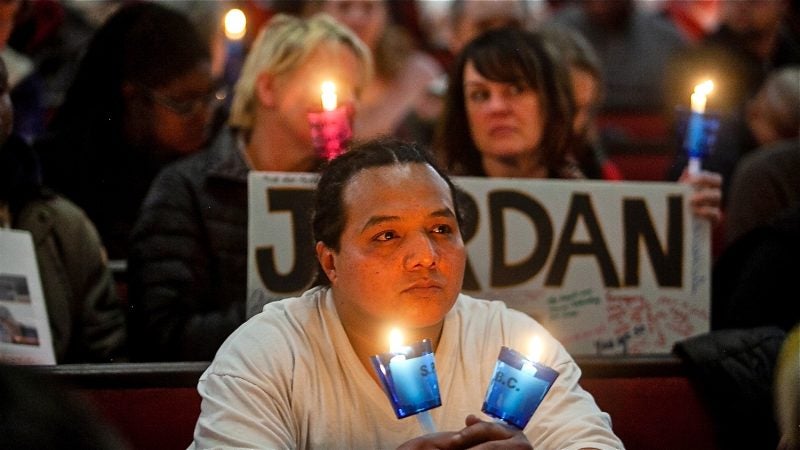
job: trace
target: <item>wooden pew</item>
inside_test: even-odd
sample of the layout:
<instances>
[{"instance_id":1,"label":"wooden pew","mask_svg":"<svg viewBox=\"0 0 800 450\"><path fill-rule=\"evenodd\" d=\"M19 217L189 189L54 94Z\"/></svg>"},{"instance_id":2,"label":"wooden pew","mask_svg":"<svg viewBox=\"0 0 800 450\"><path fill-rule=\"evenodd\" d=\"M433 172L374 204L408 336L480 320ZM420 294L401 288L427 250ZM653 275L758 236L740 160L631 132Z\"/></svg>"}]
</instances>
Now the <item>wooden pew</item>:
<instances>
[{"instance_id":1,"label":"wooden pew","mask_svg":"<svg viewBox=\"0 0 800 450\"><path fill-rule=\"evenodd\" d=\"M678 449L689 448L716 449L711 418L679 359L670 356L625 358L577 358L583 373L582 386L593 394L599 406L611 415L614 429L629 449ZM191 443L193 428L200 411L200 399L196 390L197 380L208 363L167 363L51 366L40 369L79 392L135 449L184 449Z\"/></svg>"}]
</instances>

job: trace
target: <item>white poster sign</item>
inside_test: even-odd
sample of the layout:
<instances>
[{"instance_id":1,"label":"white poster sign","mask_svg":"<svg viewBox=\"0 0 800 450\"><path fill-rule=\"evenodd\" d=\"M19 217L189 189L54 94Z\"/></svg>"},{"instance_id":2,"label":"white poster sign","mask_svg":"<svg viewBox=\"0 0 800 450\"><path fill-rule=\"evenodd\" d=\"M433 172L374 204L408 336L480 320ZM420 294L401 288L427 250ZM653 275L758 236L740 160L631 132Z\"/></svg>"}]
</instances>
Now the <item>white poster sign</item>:
<instances>
[{"instance_id":1,"label":"white poster sign","mask_svg":"<svg viewBox=\"0 0 800 450\"><path fill-rule=\"evenodd\" d=\"M55 365L55 359L46 307L40 280L37 262L30 233L24 231L0 229L0 362L8 364L41 365Z\"/></svg>"},{"instance_id":2,"label":"white poster sign","mask_svg":"<svg viewBox=\"0 0 800 450\"><path fill-rule=\"evenodd\" d=\"M463 291L476 297L506 301L507 305L536 317L574 354L585 355L669 353L674 342L709 331L710 282L710 224L691 215L688 203L690 187L674 183L571 181L455 177L454 181L465 193L461 203L467 214L462 232L469 253ZM316 266L309 220L316 174L250 173L248 293L261 290L269 299L298 295L312 283Z\"/></svg>"}]
</instances>

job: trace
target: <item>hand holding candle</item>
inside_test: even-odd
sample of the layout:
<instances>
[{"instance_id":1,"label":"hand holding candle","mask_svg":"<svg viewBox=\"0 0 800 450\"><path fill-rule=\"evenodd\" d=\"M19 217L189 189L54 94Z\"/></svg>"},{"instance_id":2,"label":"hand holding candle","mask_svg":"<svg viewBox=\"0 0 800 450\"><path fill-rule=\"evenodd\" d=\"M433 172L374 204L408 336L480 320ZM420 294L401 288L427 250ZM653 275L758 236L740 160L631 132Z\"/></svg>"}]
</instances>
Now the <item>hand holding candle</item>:
<instances>
[{"instance_id":1,"label":"hand holding candle","mask_svg":"<svg viewBox=\"0 0 800 450\"><path fill-rule=\"evenodd\" d=\"M308 118L311 129L311 136L314 147L320 156L328 160L335 158L345 152L347 144L352 137L352 133L347 108L337 106L338 100L335 84L329 80L321 84L321 95L322 111L308 113Z\"/></svg>"},{"instance_id":2,"label":"hand holding candle","mask_svg":"<svg viewBox=\"0 0 800 450\"><path fill-rule=\"evenodd\" d=\"M402 338L398 330L392 330L390 337L390 352L374 355L370 358L376 373L398 419L416 414L426 434L435 432L435 428L427 410L441 406L437 376L435 370L434 356L429 339L420 341L409 346L402 346Z\"/></svg>"},{"instance_id":3,"label":"hand holding candle","mask_svg":"<svg viewBox=\"0 0 800 450\"><path fill-rule=\"evenodd\" d=\"M540 338L534 337L529 359L515 351L504 346L501 349L492 379L488 387L482 411L519 429L523 430L559 374L554 370L538 362L541 351Z\"/></svg>"}]
</instances>

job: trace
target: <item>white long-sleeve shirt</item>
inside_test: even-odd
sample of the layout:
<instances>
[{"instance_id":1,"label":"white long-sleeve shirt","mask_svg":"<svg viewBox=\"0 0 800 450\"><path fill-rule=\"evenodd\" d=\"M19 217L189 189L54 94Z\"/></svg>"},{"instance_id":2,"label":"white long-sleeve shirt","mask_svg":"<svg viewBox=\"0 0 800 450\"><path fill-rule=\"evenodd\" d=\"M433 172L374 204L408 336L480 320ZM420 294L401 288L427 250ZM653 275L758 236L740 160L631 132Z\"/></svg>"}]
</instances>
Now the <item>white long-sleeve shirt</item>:
<instances>
[{"instance_id":1,"label":"white long-sleeve shirt","mask_svg":"<svg viewBox=\"0 0 800 450\"><path fill-rule=\"evenodd\" d=\"M331 292L326 288L315 288L298 297L271 303L230 336L200 379L198 389L202 399L201 412L190 448L335 448L362 449L393 448L423 433L415 418L397 419L384 392L362 365L350 344L336 312ZM592 397L578 385L580 370L565 349L537 322L525 314L506 308L502 302L491 302L460 295L454 307L448 312L435 356L442 406L429 412L439 430L457 431L464 427L464 419L469 414L479 414L502 345L525 351L534 333L542 339L544 350L541 361L561 374L524 430L536 450L552 450L585 448L611 449L624 448L612 431L609 416L598 409Z\"/></svg>"}]
</instances>

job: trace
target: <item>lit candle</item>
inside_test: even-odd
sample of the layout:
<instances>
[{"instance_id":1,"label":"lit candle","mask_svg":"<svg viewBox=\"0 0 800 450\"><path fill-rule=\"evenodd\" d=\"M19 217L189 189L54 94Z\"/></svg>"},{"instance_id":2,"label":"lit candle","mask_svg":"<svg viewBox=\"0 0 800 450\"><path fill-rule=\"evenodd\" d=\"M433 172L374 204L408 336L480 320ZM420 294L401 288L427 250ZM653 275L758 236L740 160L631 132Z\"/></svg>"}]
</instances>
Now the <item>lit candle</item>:
<instances>
[{"instance_id":1,"label":"lit candle","mask_svg":"<svg viewBox=\"0 0 800 450\"><path fill-rule=\"evenodd\" d=\"M336 87L334 83L330 81L322 82L321 89L321 100L324 111L334 111L337 107L337 100Z\"/></svg>"},{"instance_id":2,"label":"lit candle","mask_svg":"<svg viewBox=\"0 0 800 450\"><path fill-rule=\"evenodd\" d=\"M376 373L397 417L401 418L416 415L424 432L431 433L436 431L428 410L442 405L441 404L433 354L430 341L426 339L408 346L402 344L402 335L399 330L394 329L390 334L390 352L378 355L374 355L370 358Z\"/></svg>"},{"instance_id":3,"label":"lit candle","mask_svg":"<svg viewBox=\"0 0 800 450\"><path fill-rule=\"evenodd\" d=\"M227 39L235 41L241 40L245 35L246 31L246 24L247 22L246 17L242 10L234 8L227 12L224 18L224 30Z\"/></svg>"},{"instance_id":4,"label":"lit candle","mask_svg":"<svg viewBox=\"0 0 800 450\"><path fill-rule=\"evenodd\" d=\"M228 11L224 17L223 24L226 41L225 52L225 72L224 76L227 83L234 84L238 79L241 68L244 58L244 50L243 39L246 33L247 20L243 11L234 7Z\"/></svg>"},{"instance_id":5,"label":"lit candle","mask_svg":"<svg viewBox=\"0 0 800 450\"><path fill-rule=\"evenodd\" d=\"M410 360L405 356L411 349L402 345L402 335L399 330L395 329L390 334L390 353L395 355L390 360L389 365L399 405L412 405L417 403L424 398L423 386L415 379L419 377L420 366L432 361L431 355L424 356Z\"/></svg>"},{"instance_id":6,"label":"lit candle","mask_svg":"<svg viewBox=\"0 0 800 450\"><path fill-rule=\"evenodd\" d=\"M714 86L712 80L707 80L702 83L695 86L694 90L691 96L691 106L692 112L700 113L701 114L705 112L707 97L712 91Z\"/></svg>"},{"instance_id":7,"label":"lit candle","mask_svg":"<svg viewBox=\"0 0 800 450\"><path fill-rule=\"evenodd\" d=\"M493 417L523 430L559 374L554 370L539 362L542 349L541 340L537 337L533 337L531 344L531 349L527 358L514 350L502 346L492 379L488 387L482 411Z\"/></svg>"},{"instance_id":8,"label":"lit candle","mask_svg":"<svg viewBox=\"0 0 800 450\"><path fill-rule=\"evenodd\" d=\"M688 170L690 174L696 174L700 172L702 163L703 151L706 145L705 126L705 113L707 97L714 88L712 80L707 80L697 85L696 85L690 99L691 101L691 114L689 118L684 145L689 154L689 163Z\"/></svg>"},{"instance_id":9,"label":"lit candle","mask_svg":"<svg viewBox=\"0 0 800 450\"><path fill-rule=\"evenodd\" d=\"M308 113L308 118L311 129L312 142L318 154L325 159L329 160L338 156L346 151L346 146L352 136L348 112L346 108L338 106L338 97L336 91L336 85L331 81L324 81L321 86L321 95L322 111Z\"/></svg>"}]
</instances>

